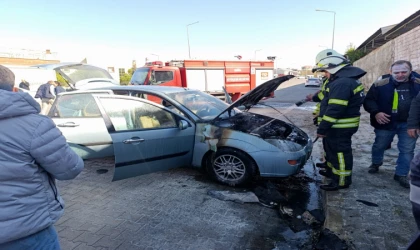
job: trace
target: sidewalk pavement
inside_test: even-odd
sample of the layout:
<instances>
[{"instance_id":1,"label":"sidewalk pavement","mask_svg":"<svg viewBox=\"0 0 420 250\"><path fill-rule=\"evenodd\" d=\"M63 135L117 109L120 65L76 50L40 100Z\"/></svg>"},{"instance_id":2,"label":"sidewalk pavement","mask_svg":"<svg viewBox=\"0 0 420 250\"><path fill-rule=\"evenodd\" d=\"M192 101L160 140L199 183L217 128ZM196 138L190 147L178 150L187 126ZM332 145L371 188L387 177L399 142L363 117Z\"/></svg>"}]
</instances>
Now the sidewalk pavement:
<instances>
[{"instance_id":1,"label":"sidewalk pavement","mask_svg":"<svg viewBox=\"0 0 420 250\"><path fill-rule=\"evenodd\" d=\"M337 234L349 243L352 249L405 249L418 231L412 213L409 197L409 190L400 186L393 178L398 153L397 146L398 139L394 138L392 149L386 151L383 165L378 174L368 174L368 168L371 163L371 149L375 136L373 130L369 123L369 114L362 109L362 115L359 130L352 138L354 158L353 176L351 188L332 192L325 192L325 205L326 221L324 226ZM317 143L313 156L317 157L321 148L321 143ZM371 206L359 201L366 201L374 203L379 206ZM418 141L415 153L419 148Z\"/></svg>"}]
</instances>

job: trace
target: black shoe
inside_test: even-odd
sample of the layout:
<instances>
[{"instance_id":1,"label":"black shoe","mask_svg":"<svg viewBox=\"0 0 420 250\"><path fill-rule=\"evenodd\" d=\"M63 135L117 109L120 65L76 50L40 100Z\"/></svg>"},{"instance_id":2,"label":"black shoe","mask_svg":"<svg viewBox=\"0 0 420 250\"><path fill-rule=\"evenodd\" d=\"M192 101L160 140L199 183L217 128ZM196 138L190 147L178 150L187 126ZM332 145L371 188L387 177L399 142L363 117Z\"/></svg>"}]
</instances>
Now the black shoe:
<instances>
[{"instance_id":1,"label":"black shoe","mask_svg":"<svg viewBox=\"0 0 420 250\"><path fill-rule=\"evenodd\" d=\"M323 169L327 168L327 163L325 162L318 162L320 163L316 163L316 167L321 168L325 168Z\"/></svg>"},{"instance_id":2,"label":"black shoe","mask_svg":"<svg viewBox=\"0 0 420 250\"><path fill-rule=\"evenodd\" d=\"M379 171L379 167L383 164L382 163L380 164L371 164L369 167L368 173L373 174L373 173L377 173Z\"/></svg>"},{"instance_id":3,"label":"black shoe","mask_svg":"<svg viewBox=\"0 0 420 250\"><path fill-rule=\"evenodd\" d=\"M405 188L410 188L410 184L408 178L407 180L407 176L402 176L394 175L394 180L398 182L399 182L400 185Z\"/></svg>"},{"instance_id":4,"label":"black shoe","mask_svg":"<svg viewBox=\"0 0 420 250\"><path fill-rule=\"evenodd\" d=\"M319 170L319 174L326 177L330 177L332 175L329 173L325 170Z\"/></svg>"},{"instance_id":5,"label":"black shoe","mask_svg":"<svg viewBox=\"0 0 420 250\"><path fill-rule=\"evenodd\" d=\"M331 183L327 185L322 185L319 187L323 190L328 191L336 191L340 189L344 189L349 188L349 185L340 186L334 183Z\"/></svg>"}]
</instances>

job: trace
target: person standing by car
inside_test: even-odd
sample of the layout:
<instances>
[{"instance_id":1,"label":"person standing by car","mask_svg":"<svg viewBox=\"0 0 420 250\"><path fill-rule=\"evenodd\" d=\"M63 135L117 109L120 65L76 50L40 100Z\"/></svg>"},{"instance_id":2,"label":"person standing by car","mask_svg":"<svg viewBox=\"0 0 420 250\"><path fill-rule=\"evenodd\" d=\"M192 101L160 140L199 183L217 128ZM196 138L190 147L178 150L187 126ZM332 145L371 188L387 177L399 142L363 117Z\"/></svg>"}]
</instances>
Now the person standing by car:
<instances>
[{"instance_id":1,"label":"person standing by car","mask_svg":"<svg viewBox=\"0 0 420 250\"><path fill-rule=\"evenodd\" d=\"M53 103L56 96L55 88L56 86L56 82L51 80L46 83L41 85L38 89L36 93L35 98L40 98L41 100L41 114L46 115L47 115Z\"/></svg>"},{"instance_id":2,"label":"person standing by car","mask_svg":"<svg viewBox=\"0 0 420 250\"><path fill-rule=\"evenodd\" d=\"M22 79L20 85L19 83L19 88L24 89L29 91L30 90L30 86L29 82L28 82L24 79Z\"/></svg>"},{"instance_id":3,"label":"person standing by car","mask_svg":"<svg viewBox=\"0 0 420 250\"><path fill-rule=\"evenodd\" d=\"M332 180L329 184L320 186L320 188L326 191L334 191L339 189L348 188L352 182L352 175L353 159L351 141L352 135L358 130L360 119L360 110L364 97L364 86L357 80L367 73L359 68L351 66L349 61L342 55L331 49L327 49L318 53L316 60L315 72L324 72L328 80L328 85L326 86L325 95L321 102L319 115L322 119L317 130L317 137L323 138L323 144L326 155L326 162L331 171L328 177Z\"/></svg>"},{"instance_id":4,"label":"person standing by car","mask_svg":"<svg viewBox=\"0 0 420 250\"><path fill-rule=\"evenodd\" d=\"M400 185L406 188L410 187L407 177L409 170L409 164L413 158L415 145L417 137L410 137L407 131L407 120L409 116L410 106L413 99L420 91L420 78L417 78L412 72L412 66L409 61L399 60L390 65L391 77L386 78L376 81L370 88L365 100L364 105L365 110L370 113L370 120L371 124L375 129L375 141L372 147L372 163L369 167L368 173L374 174L378 172L383 162L384 151L393 139L395 135L398 135L398 147L399 153L394 178Z\"/></svg>"},{"instance_id":5,"label":"person standing by car","mask_svg":"<svg viewBox=\"0 0 420 250\"><path fill-rule=\"evenodd\" d=\"M9 69L0 65L0 184L0 249L23 249L27 250L50 249L55 250L60 248L58 237L53 225L63 214L64 204L56 186L55 179L66 180L75 178L84 169L84 164L81 158L69 147L61 133L50 118L39 114L40 109L39 105L28 93L20 92L12 92L14 83L14 73Z\"/></svg>"},{"instance_id":6,"label":"person standing by car","mask_svg":"<svg viewBox=\"0 0 420 250\"><path fill-rule=\"evenodd\" d=\"M61 83L57 81L55 81L55 87L56 85L55 90L55 95L57 96L58 94L66 91L61 85Z\"/></svg>"}]
</instances>

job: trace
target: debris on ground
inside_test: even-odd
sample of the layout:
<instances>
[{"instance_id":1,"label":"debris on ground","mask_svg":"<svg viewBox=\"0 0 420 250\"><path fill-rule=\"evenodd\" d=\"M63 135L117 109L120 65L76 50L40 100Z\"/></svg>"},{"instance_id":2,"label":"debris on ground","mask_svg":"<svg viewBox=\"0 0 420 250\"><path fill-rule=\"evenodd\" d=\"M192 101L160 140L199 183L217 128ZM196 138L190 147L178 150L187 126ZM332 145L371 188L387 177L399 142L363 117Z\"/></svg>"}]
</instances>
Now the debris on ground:
<instances>
[{"instance_id":1,"label":"debris on ground","mask_svg":"<svg viewBox=\"0 0 420 250\"><path fill-rule=\"evenodd\" d=\"M319 221L316 217L312 215L312 213L308 211L305 211L302 215L302 220L307 224L311 226L314 225L322 225L320 224L324 221Z\"/></svg>"},{"instance_id":2,"label":"debris on ground","mask_svg":"<svg viewBox=\"0 0 420 250\"><path fill-rule=\"evenodd\" d=\"M108 172L108 170L106 169L99 169L95 171L99 174L103 174Z\"/></svg>"},{"instance_id":3,"label":"debris on ground","mask_svg":"<svg viewBox=\"0 0 420 250\"><path fill-rule=\"evenodd\" d=\"M357 201L368 206L378 207L379 206L375 203L363 200L358 200L360 199L356 200Z\"/></svg>"},{"instance_id":4,"label":"debris on ground","mask_svg":"<svg viewBox=\"0 0 420 250\"><path fill-rule=\"evenodd\" d=\"M277 242L275 245L275 250L291 249L292 250L311 249L308 243L308 242L312 242L311 241L312 236L310 231L306 231L294 232L289 229L281 233L283 237L285 242Z\"/></svg>"},{"instance_id":5,"label":"debris on ground","mask_svg":"<svg viewBox=\"0 0 420 250\"><path fill-rule=\"evenodd\" d=\"M218 191L214 190L208 191L208 195L217 199L227 201L233 201L239 203L258 203L266 207L277 209L279 216L284 220L284 228L279 228L278 237L275 241L273 250L293 250L298 249L302 250L323 249L348 249L346 242L342 240L337 236L327 229L323 229L323 224L325 220L325 215L322 209L321 194L317 185L319 180L313 170L309 171L306 169L298 174L287 178L274 180L258 180L253 183L251 187L245 190L237 191L235 189L226 191ZM358 201L368 205L371 203L366 201ZM308 163L305 168L312 167Z\"/></svg>"},{"instance_id":6,"label":"debris on ground","mask_svg":"<svg viewBox=\"0 0 420 250\"><path fill-rule=\"evenodd\" d=\"M336 235L334 233L327 229L323 229L320 234L318 243L316 244L314 249L324 250L328 249L329 250L344 250L348 249L348 246L345 241L341 239Z\"/></svg>"},{"instance_id":7,"label":"debris on ground","mask_svg":"<svg viewBox=\"0 0 420 250\"><path fill-rule=\"evenodd\" d=\"M259 201L258 197L252 192L242 192L224 191L220 191L210 190L206 193L214 198L225 201L231 201L243 204L244 203L258 203Z\"/></svg>"},{"instance_id":8,"label":"debris on ground","mask_svg":"<svg viewBox=\"0 0 420 250\"><path fill-rule=\"evenodd\" d=\"M265 182L260 185L256 186L253 191L258 198L261 205L268 207L273 208L277 207L280 204L287 202L287 200L279 191L273 183L269 182Z\"/></svg>"}]
</instances>

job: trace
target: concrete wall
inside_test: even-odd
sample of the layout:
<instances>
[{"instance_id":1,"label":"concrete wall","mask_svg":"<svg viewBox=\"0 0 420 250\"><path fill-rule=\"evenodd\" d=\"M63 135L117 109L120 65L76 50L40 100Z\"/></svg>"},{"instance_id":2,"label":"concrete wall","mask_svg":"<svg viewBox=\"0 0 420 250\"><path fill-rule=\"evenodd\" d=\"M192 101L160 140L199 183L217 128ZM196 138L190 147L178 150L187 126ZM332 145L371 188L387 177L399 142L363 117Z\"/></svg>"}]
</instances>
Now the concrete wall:
<instances>
[{"instance_id":1,"label":"concrete wall","mask_svg":"<svg viewBox=\"0 0 420 250\"><path fill-rule=\"evenodd\" d=\"M359 67L368 72L364 77L360 79L364 85L366 90L370 87L373 82L381 75L389 73L389 68L394 61L399 60L409 60L413 65L413 69L418 72L420 71L420 26L390 41L354 63L354 66Z\"/></svg>"},{"instance_id":2,"label":"concrete wall","mask_svg":"<svg viewBox=\"0 0 420 250\"><path fill-rule=\"evenodd\" d=\"M395 60L407 60L411 62L413 66L413 70L420 71L420 25L418 27L394 39L395 41Z\"/></svg>"},{"instance_id":3,"label":"concrete wall","mask_svg":"<svg viewBox=\"0 0 420 250\"><path fill-rule=\"evenodd\" d=\"M379 76L389 73L389 68L394 60L394 39L379 48L373 51L369 54L354 63L354 66L358 67L366 71L368 73L359 80L364 84L366 90L368 90L372 83L377 80Z\"/></svg>"}]
</instances>

